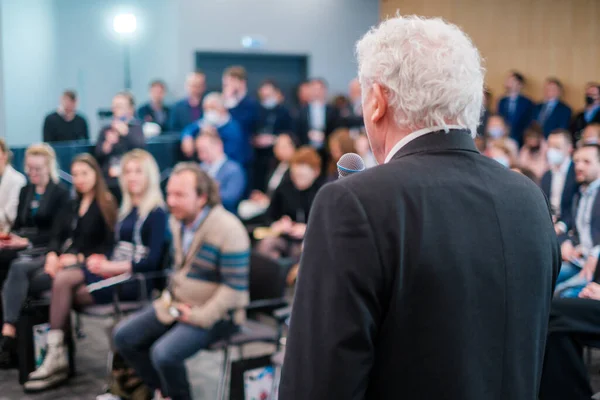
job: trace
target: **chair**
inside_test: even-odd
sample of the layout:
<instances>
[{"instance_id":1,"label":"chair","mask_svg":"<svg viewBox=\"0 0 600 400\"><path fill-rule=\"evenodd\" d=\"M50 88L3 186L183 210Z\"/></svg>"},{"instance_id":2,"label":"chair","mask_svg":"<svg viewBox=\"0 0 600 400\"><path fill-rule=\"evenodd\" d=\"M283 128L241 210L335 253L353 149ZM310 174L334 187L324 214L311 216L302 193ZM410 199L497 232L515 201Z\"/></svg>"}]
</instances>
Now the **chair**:
<instances>
[{"instance_id":1,"label":"chair","mask_svg":"<svg viewBox=\"0 0 600 400\"><path fill-rule=\"evenodd\" d=\"M226 338L211 345L210 350L223 351L224 356L217 395L217 399L221 400L225 398L225 387L231 364L229 347L236 346L241 357L243 346L251 343L264 342L275 344L278 351L282 334L282 322L286 319L275 315L276 310L287 306L287 301L284 297L286 284L287 268L276 261L259 253L252 252L250 262L249 291L250 303L241 309L246 311L248 317L246 321L240 328L238 332ZM276 327L257 321L255 317L262 314L273 318L276 322ZM233 309L229 311L231 319L238 309Z\"/></svg>"}]
</instances>

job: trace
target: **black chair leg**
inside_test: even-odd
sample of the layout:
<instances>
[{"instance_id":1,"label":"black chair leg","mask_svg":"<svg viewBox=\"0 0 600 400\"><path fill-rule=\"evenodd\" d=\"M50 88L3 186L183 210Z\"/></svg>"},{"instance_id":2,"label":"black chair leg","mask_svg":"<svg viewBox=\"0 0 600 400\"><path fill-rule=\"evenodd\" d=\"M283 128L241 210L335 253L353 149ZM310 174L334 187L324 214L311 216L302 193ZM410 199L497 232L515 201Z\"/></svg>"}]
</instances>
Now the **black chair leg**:
<instances>
[{"instance_id":1,"label":"black chair leg","mask_svg":"<svg viewBox=\"0 0 600 400\"><path fill-rule=\"evenodd\" d=\"M75 330L76 338L80 340L85 338L86 336L82 329L82 326L81 317L79 313L75 313Z\"/></svg>"},{"instance_id":2,"label":"black chair leg","mask_svg":"<svg viewBox=\"0 0 600 400\"><path fill-rule=\"evenodd\" d=\"M226 384L229 373L230 361L230 354L228 346L226 346L223 351L223 362L217 395L217 400L225 400Z\"/></svg>"}]
</instances>

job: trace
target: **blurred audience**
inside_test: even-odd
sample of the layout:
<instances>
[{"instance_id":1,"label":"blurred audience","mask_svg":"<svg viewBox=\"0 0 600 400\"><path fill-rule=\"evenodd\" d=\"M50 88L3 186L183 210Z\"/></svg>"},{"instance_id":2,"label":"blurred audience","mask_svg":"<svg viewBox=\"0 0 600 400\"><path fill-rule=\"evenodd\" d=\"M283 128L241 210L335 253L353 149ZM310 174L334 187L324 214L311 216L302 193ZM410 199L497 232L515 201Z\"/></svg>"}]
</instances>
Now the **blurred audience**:
<instances>
[{"instance_id":1,"label":"blurred audience","mask_svg":"<svg viewBox=\"0 0 600 400\"><path fill-rule=\"evenodd\" d=\"M480 137L484 136L489 117L491 114L490 107L492 99L491 98L491 92L486 88L484 88L483 105L483 110L480 118L480 122L477 129L477 133ZM482 149L486 147L482 147L479 152L483 152Z\"/></svg>"},{"instance_id":2,"label":"blurred audience","mask_svg":"<svg viewBox=\"0 0 600 400\"><path fill-rule=\"evenodd\" d=\"M26 184L26 180L24 176L13 168L10 163L11 159L11 152L3 138L0 138L0 235L10 231L17 215L17 211L19 203L19 195L22 188ZM2 245L2 241L0 241L0 249Z\"/></svg>"},{"instance_id":3,"label":"blurred audience","mask_svg":"<svg viewBox=\"0 0 600 400\"><path fill-rule=\"evenodd\" d=\"M77 96L75 92L71 90L66 90L62 95L60 101L60 105L56 111L46 116L43 127L43 142L57 142L83 140L89 140L88 126L85 118L77 113Z\"/></svg>"},{"instance_id":4,"label":"blurred audience","mask_svg":"<svg viewBox=\"0 0 600 400\"><path fill-rule=\"evenodd\" d=\"M223 207L227 210L235 214L237 210L238 205L242 199L246 188L246 181L245 172L239 163L228 158L224 151L223 142L214 128L210 127L204 127L196 140L197 153L201 162L200 167L213 179L218 183L220 197Z\"/></svg>"},{"instance_id":5,"label":"blurred audience","mask_svg":"<svg viewBox=\"0 0 600 400\"><path fill-rule=\"evenodd\" d=\"M186 87L187 97L179 101L173 105L170 111L169 124L169 131L180 132L188 125L202 118L202 100L205 89L205 75L200 72L193 72L186 77Z\"/></svg>"},{"instance_id":6,"label":"blurred audience","mask_svg":"<svg viewBox=\"0 0 600 400\"><path fill-rule=\"evenodd\" d=\"M232 160L242 163L246 160L246 152L244 139L242 131L238 122L232 118L224 104L224 100L221 94L217 92L213 92L206 95L203 101L203 118L187 126L182 130L181 137L181 148L184 155L191 159L195 152L195 138L202 128L207 127L216 129L223 143L226 155Z\"/></svg>"},{"instance_id":7,"label":"blurred audience","mask_svg":"<svg viewBox=\"0 0 600 400\"><path fill-rule=\"evenodd\" d=\"M290 177L282 181L273 194L269 207L266 213L270 224L271 236L265 238L258 243L256 250L275 259L283 257L289 257L296 258L300 256L301 245L305 232L311 206L317 193L323 182L320 178L321 172L321 160L317 152L309 146L304 146L297 150L290 162Z\"/></svg>"},{"instance_id":8,"label":"blurred audience","mask_svg":"<svg viewBox=\"0 0 600 400\"><path fill-rule=\"evenodd\" d=\"M525 83L525 79L523 75L516 71L511 71L506 80L505 86L506 92L505 97L501 98L498 104L498 114L502 116L510 128L511 137L517 142L519 146L523 144L523 135L525 130L532 120L533 109L534 105L532 101L521 93Z\"/></svg>"},{"instance_id":9,"label":"blurred audience","mask_svg":"<svg viewBox=\"0 0 600 400\"><path fill-rule=\"evenodd\" d=\"M173 236L174 258L174 271L170 279L171 284L153 304L120 324L114 332L114 346L147 386L156 391L156 398L191 399L192 395L184 361L219 340L233 333L244 320L244 312L239 310L231 321L228 310L245 306L249 300L248 290L250 247L247 233L240 221L220 205L218 190L212 179L194 163L183 163L175 167L167 186L167 202L171 213L170 228Z\"/></svg>"},{"instance_id":10,"label":"blurred audience","mask_svg":"<svg viewBox=\"0 0 600 400\"><path fill-rule=\"evenodd\" d=\"M351 129L354 137L358 135L364 128L364 124L362 112L362 95L360 83L358 79L354 79L350 82L348 90L349 96L346 106L339 108L339 121L338 125Z\"/></svg>"},{"instance_id":11,"label":"blurred audience","mask_svg":"<svg viewBox=\"0 0 600 400\"><path fill-rule=\"evenodd\" d=\"M296 93L297 99L296 98L298 110L301 110L309 104L312 100L313 94L310 81L304 81L298 85Z\"/></svg>"},{"instance_id":12,"label":"blurred audience","mask_svg":"<svg viewBox=\"0 0 600 400\"><path fill-rule=\"evenodd\" d=\"M600 84L594 82L590 82L586 84L585 93L585 103L586 105L584 110L576 116L571 125L570 129L573 136L573 141L576 142L580 139L582 131L588 124L595 123L600 123Z\"/></svg>"},{"instance_id":13,"label":"blurred audience","mask_svg":"<svg viewBox=\"0 0 600 400\"><path fill-rule=\"evenodd\" d=\"M0 365L7 367L16 365L16 325L23 305L28 295L38 295L51 288L52 282L59 270L78 267L91 255L97 253L106 254L114 243L113 231L117 215L117 207L113 197L108 190L96 160L90 154L81 154L74 159L71 168L73 183L78 198L51 211L62 214L56 219L47 253L33 258L18 258L12 262L2 292L4 323L2 327L2 341L0 345ZM44 372L54 364L59 356L64 354L61 331L47 336L48 352L41 369L31 374L25 385L26 390L38 390L54 384L56 379L66 377L68 370L64 365L60 365L61 376L53 376L48 381Z\"/></svg>"},{"instance_id":14,"label":"blurred audience","mask_svg":"<svg viewBox=\"0 0 600 400\"><path fill-rule=\"evenodd\" d=\"M516 165L516 159L510 148L505 141L497 140L490 144L487 148L487 156L496 161L500 164L506 168L510 168Z\"/></svg>"},{"instance_id":15,"label":"blurred audience","mask_svg":"<svg viewBox=\"0 0 600 400\"><path fill-rule=\"evenodd\" d=\"M362 133L356 138L354 146L355 146L357 154L359 154L364 161L366 168L370 168L376 166L377 162L371 150L369 140L366 134Z\"/></svg>"},{"instance_id":16,"label":"blurred audience","mask_svg":"<svg viewBox=\"0 0 600 400\"><path fill-rule=\"evenodd\" d=\"M557 129L568 129L570 124L572 111L571 108L561 101L561 97L563 93L563 84L556 78L551 77L546 79L544 86L544 101L535 106L533 112L533 120L537 122L542 128L544 136L547 138L550 133Z\"/></svg>"},{"instance_id":17,"label":"blurred audience","mask_svg":"<svg viewBox=\"0 0 600 400\"><path fill-rule=\"evenodd\" d=\"M510 151L510 158L514 163L518 157L519 145L510 135L509 129L503 117L499 115L490 115L486 127L486 146L488 148L494 144L499 142Z\"/></svg>"},{"instance_id":18,"label":"blurred audience","mask_svg":"<svg viewBox=\"0 0 600 400\"><path fill-rule=\"evenodd\" d=\"M134 117L135 111L135 104L133 96L126 92L121 92L114 96L112 103L113 120L110 124L101 129L95 148L95 156L100 166L109 189L119 204L121 200L121 194L118 180L121 173L121 159L124 154L136 148L143 148L145 145L145 140L140 122Z\"/></svg>"},{"instance_id":19,"label":"blurred audience","mask_svg":"<svg viewBox=\"0 0 600 400\"><path fill-rule=\"evenodd\" d=\"M355 142L351 136L349 130L346 128L339 128L334 131L329 138L328 145L330 153L330 158L327 166L326 167L326 172L325 177L327 181L332 181L338 179L337 163L342 156L347 153L356 153Z\"/></svg>"},{"instance_id":20,"label":"blurred audience","mask_svg":"<svg viewBox=\"0 0 600 400\"><path fill-rule=\"evenodd\" d=\"M547 146L541 127L537 123L533 123L525 132L524 137L524 143L520 150L518 160L518 165L522 168L528 169L533 173L535 177L534 181L539 184L542 177L548 168L547 158L546 154Z\"/></svg>"},{"instance_id":21,"label":"blurred audience","mask_svg":"<svg viewBox=\"0 0 600 400\"><path fill-rule=\"evenodd\" d=\"M578 145L594 144L600 144L600 123L593 123L588 125L583 129L582 133L581 138L578 143Z\"/></svg>"},{"instance_id":22,"label":"blurred audience","mask_svg":"<svg viewBox=\"0 0 600 400\"><path fill-rule=\"evenodd\" d=\"M575 175L575 164L572 162L571 157L573 151L572 138L569 131L563 129L559 129L554 131L549 135L548 139L547 160L550 168L543 176L541 182L541 187L546 196L549 200L553 215L556 220L555 230L559 233L565 233L570 230L573 222L572 207L573 196L577 193L579 187Z\"/></svg>"},{"instance_id":23,"label":"blurred audience","mask_svg":"<svg viewBox=\"0 0 600 400\"><path fill-rule=\"evenodd\" d=\"M67 378L68 368L68 359L64 341L64 331L68 326L71 309L74 305L81 307L96 304L107 304L112 302L115 288L109 287L91 292L85 286L118 275L129 273L145 273L159 270L162 259L166 235L166 216L163 198L160 188L160 180L158 166L150 154L142 150L134 150L123 157L123 173L119 179L123 190L123 203L120 210L116 230L115 245L109 253L97 253L87 256L84 262L79 261L73 268L64 268L57 271L52 284L52 294L50 308L50 329L48 336L50 344L43 363L37 370L29 375L29 380L25 385L29 389L42 390ZM118 286L118 298L123 301L130 301L139 299L141 289L137 281ZM152 281L148 281L147 290L152 289Z\"/></svg>"},{"instance_id":24,"label":"blurred audience","mask_svg":"<svg viewBox=\"0 0 600 400\"><path fill-rule=\"evenodd\" d=\"M139 108L137 112L137 117L144 123L150 122L158 124L160 127L162 132L168 131L169 126L168 126L170 115L170 108L164 104L164 100L166 92L166 86L164 82L159 80L151 81L149 92L150 101Z\"/></svg>"}]
</instances>

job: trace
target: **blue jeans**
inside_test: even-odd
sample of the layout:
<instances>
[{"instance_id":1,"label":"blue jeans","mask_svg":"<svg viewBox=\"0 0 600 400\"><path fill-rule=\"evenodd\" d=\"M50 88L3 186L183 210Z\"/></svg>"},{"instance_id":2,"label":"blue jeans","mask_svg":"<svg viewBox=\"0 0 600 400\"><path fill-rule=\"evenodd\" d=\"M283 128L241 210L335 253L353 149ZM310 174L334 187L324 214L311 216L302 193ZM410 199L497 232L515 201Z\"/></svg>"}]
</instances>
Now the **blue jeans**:
<instances>
[{"instance_id":1,"label":"blue jeans","mask_svg":"<svg viewBox=\"0 0 600 400\"><path fill-rule=\"evenodd\" d=\"M568 262L563 262L558 276L555 291L555 296L561 298L576 298L582 290L589 282L581 277L579 274L582 269Z\"/></svg>"},{"instance_id":2,"label":"blue jeans","mask_svg":"<svg viewBox=\"0 0 600 400\"><path fill-rule=\"evenodd\" d=\"M114 334L114 344L117 351L137 373L147 386L154 390L160 389L163 395L174 400L191 400L192 396L184 361L202 349L206 349L210 344L223 338L235 331L233 324L227 321L218 322L210 329L205 329L180 322L175 323L169 326L162 324L156 317L154 309L150 306L128 319L121 322L116 328Z\"/></svg>"}]
</instances>

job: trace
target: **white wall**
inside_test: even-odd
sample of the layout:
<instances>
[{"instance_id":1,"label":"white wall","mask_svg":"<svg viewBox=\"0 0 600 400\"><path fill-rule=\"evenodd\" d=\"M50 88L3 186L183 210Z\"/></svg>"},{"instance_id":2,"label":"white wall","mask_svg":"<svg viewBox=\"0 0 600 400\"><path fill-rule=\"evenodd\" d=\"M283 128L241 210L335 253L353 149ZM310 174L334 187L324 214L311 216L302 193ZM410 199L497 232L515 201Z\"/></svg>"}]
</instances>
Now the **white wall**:
<instances>
[{"instance_id":1,"label":"white wall","mask_svg":"<svg viewBox=\"0 0 600 400\"><path fill-rule=\"evenodd\" d=\"M12 146L27 144L41 140L44 114L56 106L58 82L56 78L57 48L55 29L56 20L52 1L44 0L3 0L0 27L2 58L5 126L7 142Z\"/></svg>"},{"instance_id":2,"label":"white wall","mask_svg":"<svg viewBox=\"0 0 600 400\"><path fill-rule=\"evenodd\" d=\"M0 2L0 137L5 137L6 133L5 130L5 116L4 93L4 88L3 67L3 60L2 41L1 36L2 38L2 2Z\"/></svg>"},{"instance_id":3,"label":"white wall","mask_svg":"<svg viewBox=\"0 0 600 400\"><path fill-rule=\"evenodd\" d=\"M32 88L40 86L45 89L31 91L40 94L32 117L28 123L28 133L19 137L19 143L27 143L40 138L43 115L54 107L61 91L68 88L75 89L80 96L80 109L88 118L92 137L96 137L99 126L96 116L97 109L109 106L114 93L123 88L124 79L122 46L112 28L112 17L120 12L133 12L137 15L138 29L131 44L132 91L139 104L146 100L147 85L151 79L160 78L166 81L171 90L169 97L173 99L183 95L185 75L194 68L194 52L205 50L242 51L241 38L245 35L260 35L267 39L263 52L306 54L310 56L309 75L325 77L329 81L332 92L345 91L349 80L355 75L354 43L379 17L378 0L87 0L0 0L9 4L13 15L22 14L21 19L27 18L27 25L32 31L26 36L34 42L34 52L24 51L39 62L14 61L15 56L23 53L23 41L5 40L5 32L16 38L22 24L11 21L2 30L3 42L9 42L4 49L5 81L16 78L21 68L24 76L35 75L41 76L25 86ZM16 137L20 135L17 122L22 121L17 109L27 104L30 94L20 95L5 87L6 113L10 115L7 125L8 134ZM34 24L30 22L31 17L23 13L26 8L35 8ZM57 66L52 73L43 66L51 61ZM21 87L23 83L16 79L12 85ZM32 40L43 35L47 35L40 41ZM54 17L54 27L47 21ZM52 82L41 82L42 76ZM9 17L3 14L3 22Z\"/></svg>"}]
</instances>

